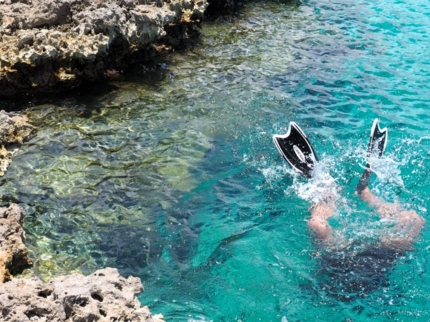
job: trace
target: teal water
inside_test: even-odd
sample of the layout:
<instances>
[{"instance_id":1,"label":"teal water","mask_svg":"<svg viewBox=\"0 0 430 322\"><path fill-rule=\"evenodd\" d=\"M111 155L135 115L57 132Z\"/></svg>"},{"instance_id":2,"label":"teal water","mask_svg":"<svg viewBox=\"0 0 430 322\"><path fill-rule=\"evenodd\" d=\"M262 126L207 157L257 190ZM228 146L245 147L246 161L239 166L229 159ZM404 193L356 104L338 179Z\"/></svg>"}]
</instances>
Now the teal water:
<instances>
[{"instance_id":1,"label":"teal water","mask_svg":"<svg viewBox=\"0 0 430 322\"><path fill-rule=\"evenodd\" d=\"M429 230L425 229L415 243L415 249L399 259L389 274L390 285L371 292L365 298L343 302L327 295L318 285L316 247L308 234L309 198L316 189L292 172L278 154L271 140L272 134L285 132L288 122L294 120L303 128L341 191L342 198L333 224L349 238L374 238L382 227L375 214L353 195L362 168L371 124L376 116L389 128L389 144L371 188L389 201L397 201L428 219L430 134L427 103L430 96L429 46L430 4L426 1L305 1L299 5L271 2L256 2L248 5L236 16L205 23L199 43L187 51L173 54L157 62L154 72L138 68L109 91L29 102L24 111L39 128L38 136L18 151L6 176L0 179L1 203L18 202L26 208L27 244L36 263L32 273L45 279L72 271L88 273L105 266L118 267L122 274L141 276L146 290L138 299L154 313L163 313L168 321L412 321L430 321ZM2 102L10 110L15 105Z\"/></svg>"}]
</instances>

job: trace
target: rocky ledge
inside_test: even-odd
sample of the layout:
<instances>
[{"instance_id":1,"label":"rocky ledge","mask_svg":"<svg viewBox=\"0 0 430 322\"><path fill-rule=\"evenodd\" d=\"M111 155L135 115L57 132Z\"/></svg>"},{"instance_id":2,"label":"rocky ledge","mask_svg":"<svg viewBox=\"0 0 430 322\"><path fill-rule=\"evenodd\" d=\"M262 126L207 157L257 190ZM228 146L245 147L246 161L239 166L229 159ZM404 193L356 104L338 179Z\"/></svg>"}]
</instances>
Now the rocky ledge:
<instances>
[{"instance_id":1,"label":"rocky ledge","mask_svg":"<svg viewBox=\"0 0 430 322\"><path fill-rule=\"evenodd\" d=\"M0 307L4 322L66 321L87 322L94 321L153 322L164 322L163 315L151 315L147 307L141 307L140 303L136 297L143 289L140 279L135 277L124 278L120 276L117 270L113 268L105 268L87 276L76 274L56 278L45 284L36 278L28 279L15 279L0 286Z\"/></svg>"},{"instance_id":2,"label":"rocky ledge","mask_svg":"<svg viewBox=\"0 0 430 322\"><path fill-rule=\"evenodd\" d=\"M3 176L12 160L12 156L23 142L29 140L35 136L37 132L35 127L29 123L29 121L26 116L15 113L8 113L2 110L0 113L0 176Z\"/></svg>"},{"instance_id":3,"label":"rocky ledge","mask_svg":"<svg viewBox=\"0 0 430 322\"><path fill-rule=\"evenodd\" d=\"M25 233L23 228L24 210L14 203L8 207L0 208L0 283L6 282L0 285L0 311L1 321L10 322L31 322L62 321L85 322L97 321L150 322L160 322L164 320L162 315L151 315L147 307L142 307L136 296L144 290L139 278L135 277L124 278L120 276L117 269L109 268L99 270L89 276L85 276L77 274L59 277L45 283L36 278L28 279L12 278L12 274L18 274L33 264L29 257L25 242Z\"/></svg>"},{"instance_id":4,"label":"rocky ledge","mask_svg":"<svg viewBox=\"0 0 430 322\"><path fill-rule=\"evenodd\" d=\"M28 252L25 243L25 232L23 228L24 215L25 213L21 207L13 203L10 207L0 207L0 283L11 280L13 274L20 274L24 269L29 268L34 264L28 256Z\"/></svg>"},{"instance_id":5,"label":"rocky ledge","mask_svg":"<svg viewBox=\"0 0 430 322\"><path fill-rule=\"evenodd\" d=\"M0 177L4 175L9 165L12 161L12 155L17 151L19 146L25 141L29 140L36 136L37 128L30 124L26 116L15 113L7 113L4 111L0 111Z\"/></svg>"},{"instance_id":6,"label":"rocky ledge","mask_svg":"<svg viewBox=\"0 0 430 322\"><path fill-rule=\"evenodd\" d=\"M151 47L157 49L163 46L176 44L187 35L194 25L199 23L208 4L206 0L40 0L0 0L0 95L5 96L27 91L48 92L74 87L88 81L106 78L115 78L121 70L136 60ZM160 47L154 46L158 42L162 42Z\"/></svg>"}]
</instances>

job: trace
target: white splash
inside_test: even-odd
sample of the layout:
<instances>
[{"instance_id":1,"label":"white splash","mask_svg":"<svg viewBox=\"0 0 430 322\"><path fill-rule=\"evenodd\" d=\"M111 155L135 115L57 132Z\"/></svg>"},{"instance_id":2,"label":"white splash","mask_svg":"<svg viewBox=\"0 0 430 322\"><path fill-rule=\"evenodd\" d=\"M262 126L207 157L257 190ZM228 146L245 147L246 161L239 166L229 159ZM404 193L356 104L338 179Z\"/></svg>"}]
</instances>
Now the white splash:
<instances>
[{"instance_id":1,"label":"white splash","mask_svg":"<svg viewBox=\"0 0 430 322\"><path fill-rule=\"evenodd\" d=\"M293 186L296 192L299 197L312 203L312 204L316 204L328 198L336 200L340 197L339 193L339 189L337 184L335 180L330 174L324 162L320 162L316 164L314 169L312 178L305 182L299 181L297 176Z\"/></svg>"},{"instance_id":2,"label":"white splash","mask_svg":"<svg viewBox=\"0 0 430 322\"><path fill-rule=\"evenodd\" d=\"M401 177L401 172L399 168L400 163L395 161L389 156L378 157L374 156L370 156L368 161L371 165L371 169L376 175L381 183L384 184L389 183L404 188L404 183Z\"/></svg>"}]
</instances>

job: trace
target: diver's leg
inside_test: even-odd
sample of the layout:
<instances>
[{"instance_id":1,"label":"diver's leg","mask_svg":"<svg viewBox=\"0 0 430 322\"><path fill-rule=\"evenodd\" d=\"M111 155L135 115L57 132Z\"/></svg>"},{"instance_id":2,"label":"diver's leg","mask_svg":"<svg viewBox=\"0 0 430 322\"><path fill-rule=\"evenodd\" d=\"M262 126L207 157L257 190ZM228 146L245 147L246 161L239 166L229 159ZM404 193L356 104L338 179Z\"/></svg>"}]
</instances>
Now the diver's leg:
<instances>
[{"instance_id":1,"label":"diver's leg","mask_svg":"<svg viewBox=\"0 0 430 322\"><path fill-rule=\"evenodd\" d=\"M381 157L384 151L387 142L388 132L386 128L381 130L379 126L379 120L375 119L371 129L370 140L367 153L368 160L364 171L356 187L356 192L365 202L374 207L381 218L392 220L395 224L388 236L382 238L383 242L397 248L411 247L413 239L418 236L426 221L414 211L409 211L405 210L399 204L393 203L389 203L376 196L369 190L368 186L373 172L369 162L369 158L372 154Z\"/></svg>"},{"instance_id":2,"label":"diver's leg","mask_svg":"<svg viewBox=\"0 0 430 322\"><path fill-rule=\"evenodd\" d=\"M327 243L331 241L332 237L332 227L329 225L328 220L333 214L336 208L334 202L330 200L325 200L312 207L311 215L311 219L309 220L308 225L309 229L313 231L318 238L323 242Z\"/></svg>"},{"instance_id":3,"label":"diver's leg","mask_svg":"<svg viewBox=\"0 0 430 322\"><path fill-rule=\"evenodd\" d=\"M389 203L378 197L373 194L368 187L364 187L362 191L358 194L361 198L361 199L367 203L371 206L375 208L381 218L390 218L395 214L400 212L401 208L400 204L393 203Z\"/></svg>"},{"instance_id":4,"label":"diver's leg","mask_svg":"<svg viewBox=\"0 0 430 322\"><path fill-rule=\"evenodd\" d=\"M297 171L308 178L312 178L314 173L313 172L318 160L314 149L301 128L294 122L290 122L287 134L283 135L274 135L273 140L278 150L287 162ZM328 218L332 216L335 210L333 193L329 189L323 192L325 196L318 202L312 206L311 217L308 223L310 230L314 232L318 239L324 242L331 240L332 230L328 222Z\"/></svg>"},{"instance_id":5,"label":"diver's leg","mask_svg":"<svg viewBox=\"0 0 430 322\"><path fill-rule=\"evenodd\" d=\"M364 189L366 189L368 186L369 185L372 174L372 170L370 168L370 164L367 164L365 169L356 187L356 194L361 195Z\"/></svg>"},{"instance_id":6,"label":"diver's leg","mask_svg":"<svg viewBox=\"0 0 430 322\"><path fill-rule=\"evenodd\" d=\"M359 193L360 197L375 209L381 218L393 220L395 223L394 230L402 234L392 237L390 241L395 241L395 244L399 244L399 246L410 246L414 238L418 236L426 221L413 210L404 210L400 204L386 202L382 199L376 196L366 187ZM387 237L385 241L388 241Z\"/></svg>"}]
</instances>

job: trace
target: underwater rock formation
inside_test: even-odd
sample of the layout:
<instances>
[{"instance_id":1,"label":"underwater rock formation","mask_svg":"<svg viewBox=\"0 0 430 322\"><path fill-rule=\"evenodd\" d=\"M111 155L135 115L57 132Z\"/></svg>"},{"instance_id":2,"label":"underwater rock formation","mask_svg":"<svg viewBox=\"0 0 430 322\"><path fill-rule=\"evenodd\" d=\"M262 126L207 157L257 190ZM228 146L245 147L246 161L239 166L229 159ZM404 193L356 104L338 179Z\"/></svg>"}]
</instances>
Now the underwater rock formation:
<instances>
[{"instance_id":1,"label":"underwater rock formation","mask_svg":"<svg viewBox=\"0 0 430 322\"><path fill-rule=\"evenodd\" d=\"M14 274L21 273L25 268L30 268L33 264L32 260L28 257L28 252L25 243L25 232L23 228L23 224L25 212L21 207L15 204L13 204L8 207L0 207L0 284L11 279Z\"/></svg>"},{"instance_id":2,"label":"underwater rock formation","mask_svg":"<svg viewBox=\"0 0 430 322\"><path fill-rule=\"evenodd\" d=\"M8 113L2 110L0 113L0 176L4 175L8 167L11 162L13 153L23 142L32 139L36 134L36 128L27 122L30 122L26 116L14 113Z\"/></svg>"},{"instance_id":3,"label":"underwater rock formation","mask_svg":"<svg viewBox=\"0 0 430 322\"><path fill-rule=\"evenodd\" d=\"M164 46L178 44L201 19L208 4L206 0L171 0L165 2L161 0L105 0L101 1L91 0L1 0L0 8L0 95L11 95L25 91L37 91L42 92L70 88L91 80L116 78L120 70L126 67L151 47L156 49L155 43L161 40Z\"/></svg>"},{"instance_id":4,"label":"underwater rock formation","mask_svg":"<svg viewBox=\"0 0 430 322\"><path fill-rule=\"evenodd\" d=\"M136 277L125 278L120 276L117 269L105 268L87 276L76 274L56 278L45 284L37 278L27 279L16 279L0 285L0 308L4 322L47 321L77 321L81 322L98 321L160 322L164 321L162 314L152 316L147 307L141 307L140 303L136 297L143 289L140 279Z\"/></svg>"}]
</instances>

